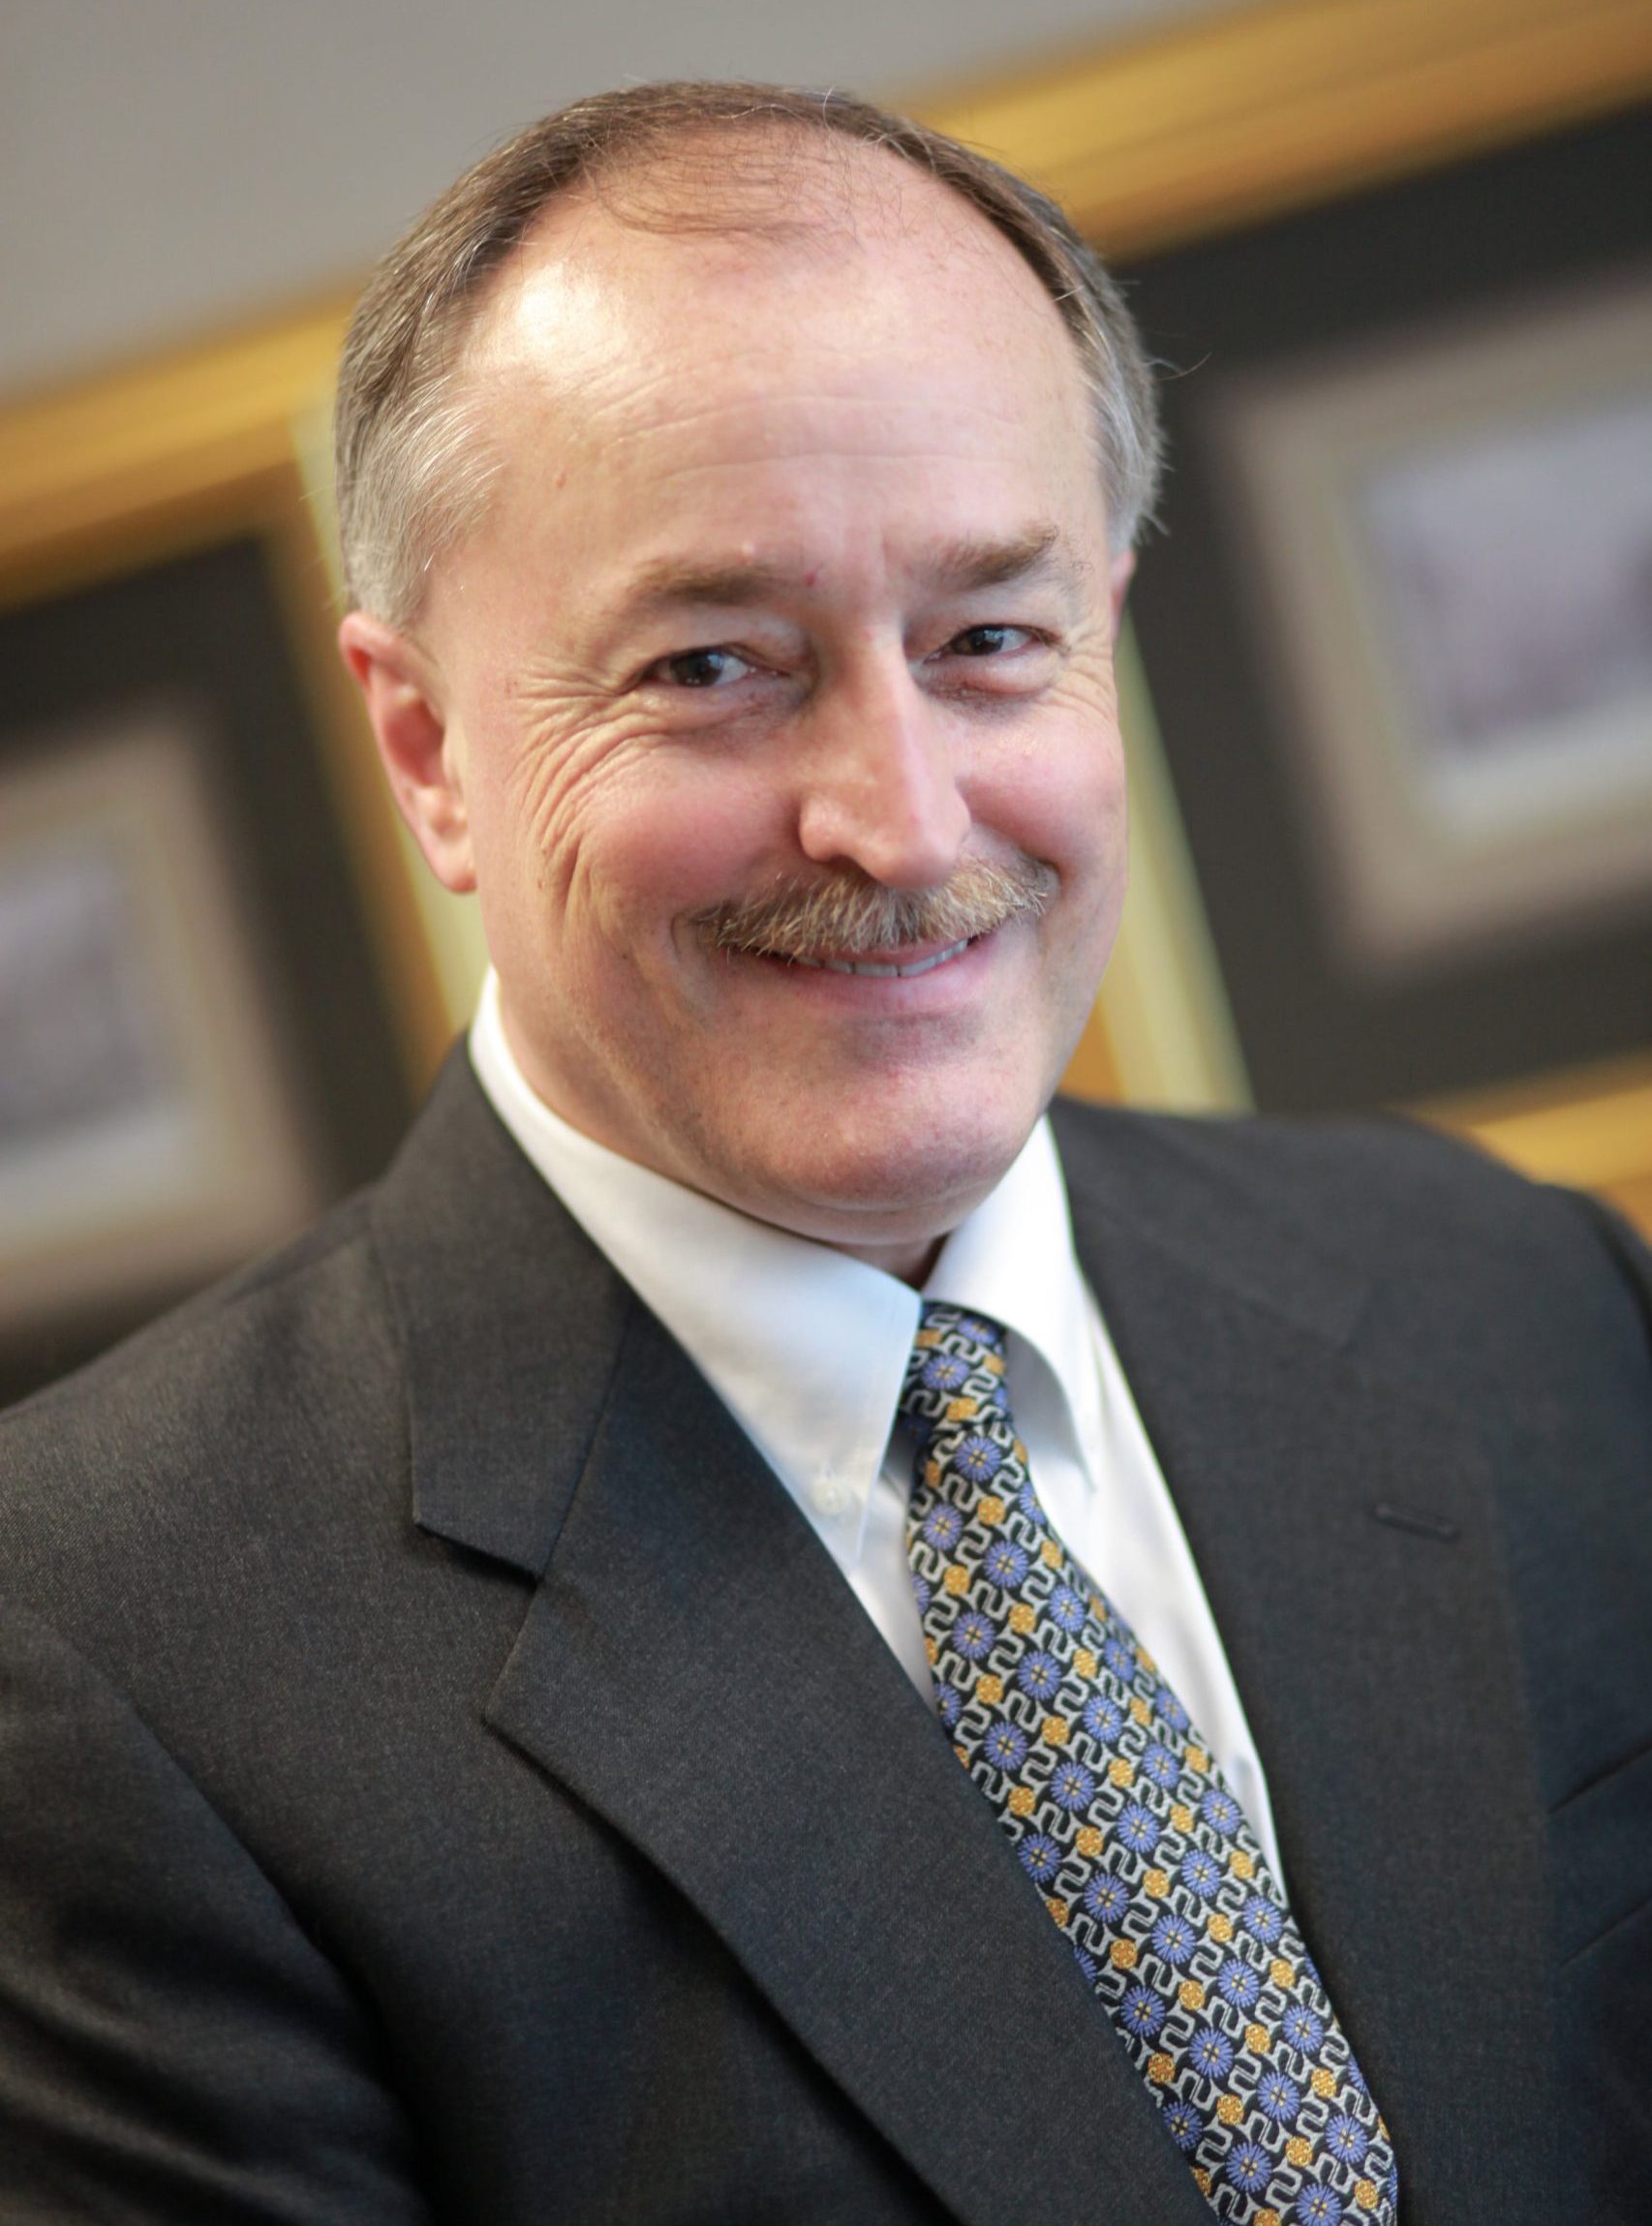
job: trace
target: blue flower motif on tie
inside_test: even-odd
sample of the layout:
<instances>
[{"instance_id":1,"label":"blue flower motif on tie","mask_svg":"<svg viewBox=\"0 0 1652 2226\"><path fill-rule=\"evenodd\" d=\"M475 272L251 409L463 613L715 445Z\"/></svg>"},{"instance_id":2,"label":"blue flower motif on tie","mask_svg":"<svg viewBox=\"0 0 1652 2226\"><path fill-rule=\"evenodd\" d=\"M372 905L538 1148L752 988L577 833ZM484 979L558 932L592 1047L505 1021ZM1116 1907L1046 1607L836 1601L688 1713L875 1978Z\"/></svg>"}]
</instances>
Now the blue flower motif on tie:
<instances>
[{"instance_id":1,"label":"blue flower motif on tie","mask_svg":"<svg viewBox=\"0 0 1652 2226\"><path fill-rule=\"evenodd\" d=\"M1130 1852L1146 1857L1152 1853L1162 1834L1162 1826L1149 1811L1138 1803L1132 1803L1122 1811L1115 1827L1116 1836Z\"/></svg>"},{"instance_id":2,"label":"blue flower motif on tie","mask_svg":"<svg viewBox=\"0 0 1652 2226\"><path fill-rule=\"evenodd\" d=\"M1283 1924L1282 1912L1270 1899L1259 1893L1254 1893L1247 1897L1239 1915L1239 1923L1263 1945L1271 1945L1278 1939Z\"/></svg>"},{"instance_id":3,"label":"blue flower motif on tie","mask_svg":"<svg viewBox=\"0 0 1652 2226\"><path fill-rule=\"evenodd\" d=\"M1344 2209L1340 2201L1330 2189L1316 2185L1305 2190L1298 2200L1293 2215L1303 2226L1338 2226L1344 2215Z\"/></svg>"},{"instance_id":4,"label":"blue flower motif on tie","mask_svg":"<svg viewBox=\"0 0 1652 2226\"><path fill-rule=\"evenodd\" d=\"M986 1615L975 1609L966 1609L958 1619L950 1634L950 1643L957 1652L968 1662L979 1662L989 1654L997 1637L997 1629Z\"/></svg>"},{"instance_id":5,"label":"blue flower motif on tie","mask_svg":"<svg viewBox=\"0 0 1652 2226\"><path fill-rule=\"evenodd\" d=\"M1239 1958L1229 1958L1219 1970L1215 1983L1221 1997L1235 2007L1247 2011L1254 2006L1261 1994L1261 1978L1251 1967Z\"/></svg>"},{"instance_id":6,"label":"blue flower motif on tie","mask_svg":"<svg viewBox=\"0 0 1652 2226\"><path fill-rule=\"evenodd\" d=\"M955 1726L963 1708L963 1696L956 1687L944 1681L936 1685L936 1697L937 1713L943 1725L950 1729Z\"/></svg>"},{"instance_id":7,"label":"blue flower motif on tie","mask_svg":"<svg viewBox=\"0 0 1652 2226\"><path fill-rule=\"evenodd\" d=\"M1049 1779L1048 1792L1058 1807L1070 1813L1087 1809L1095 1791L1095 1783L1092 1773L1077 1762L1069 1759L1058 1763Z\"/></svg>"},{"instance_id":8,"label":"blue flower motif on tie","mask_svg":"<svg viewBox=\"0 0 1652 2226\"><path fill-rule=\"evenodd\" d=\"M1127 1913L1130 1904L1130 1894L1122 1880L1106 1872L1096 1872L1086 1882L1083 1898L1083 1906L1089 1914L1103 1924L1110 1927L1118 1924Z\"/></svg>"},{"instance_id":9,"label":"blue flower motif on tie","mask_svg":"<svg viewBox=\"0 0 1652 2226\"><path fill-rule=\"evenodd\" d=\"M984 1748L989 1759L1001 1770L1012 1773L1018 1769L1025 1758L1028 1744L1025 1734L1013 1724L1001 1721L992 1726L984 1743Z\"/></svg>"},{"instance_id":10,"label":"blue flower motif on tie","mask_svg":"<svg viewBox=\"0 0 1652 2226\"><path fill-rule=\"evenodd\" d=\"M1259 2196L1266 2190L1271 2171L1270 2155L1261 2146L1251 2141L1240 2141L1231 2154L1225 2167L1227 2179L1245 2195Z\"/></svg>"},{"instance_id":11,"label":"blue flower motif on tie","mask_svg":"<svg viewBox=\"0 0 1652 2226\"><path fill-rule=\"evenodd\" d=\"M921 1371L920 1381L929 1388L950 1393L958 1391L967 1382L969 1371L966 1361L960 1356L943 1352L933 1352Z\"/></svg>"},{"instance_id":12,"label":"blue flower motif on tie","mask_svg":"<svg viewBox=\"0 0 1652 2226\"><path fill-rule=\"evenodd\" d=\"M980 1484L990 1481L1002 1464L1003 1455L999 1448L989 1438L976 1434L963 1440L952 1453L952 1461L960 1473L970 1482Z\"/></svg>"},{"instance_id":13,"label":"blue flower motif on tie","mask_svg":"<svg viewBox=\"0 0 1652 2226\"><path fill-rule=\"evenodd\" d=\"M1024 1656L1017 1668L1017 1683L1033 1698L1042 1702L1053 1698L1059 1689L1063 1674L1061 1665L1055 1656L1035 1649Z\"/></svg>"},{"instance_id":14,"label":"blue flower motif on tie","mask_svg":"<svg viewBox=\"0 0 1652 2226\"><path fill-rule=\"evenodd\" d=\"M1087 1615L1086 1603L1072 1587L1061 1586L1056 1589L1046 1603L1045 1612L1051 1621L1062 1631L1071 1634L1083 1631Z\"/></svg>"},{"instance_id":15,"label":"blue flower motif on tie","mask_svg":"<svg viewBox=\"0 0 1652 2226\"><path fill-rule=\"evenodd\" d=\"M927 1543L941 1552L948 1552L955 1546L963 1532L964 1519L957 1509L946 1503L938 1503L929 1510L920 1532Z\"/></svg>"},{"instance_id":16,"label":"blue flower motif on tie","mask_svg":"<svg viewBox=\"0 0 1652 2226\"><path fill-rule=\"evenodd\" d=\"M1202 1900L1208 1900L1216 1894L1223 1880L1222 1869L1213 1856L1203 1848L1193 1847L1185 1854L1179 1867L1178 1875L1184 1884Z\"/></svg>"},{"instance_id":17,"label":"blue flower motif on tie","mask_svg":"<svg viewBox=\"0 0 1652 2226\"><path fill-rule=\"evenodd\" d=\"M1162 1718L1177 1731L1184 1732L1189 1728L1190 1720L1186 1709L1170 1687L1162 1683L1157 1688L1154 1697L1154 1704Z\"/></svg>"},{"instance_id":18,"label":"blue flower motif on tie","mask_svg":"<svg viewBox=\"0 0 1652 2226\"><path fill-rule=\"evenodd\" d=\"M1022 1584L1029 1565L1029 1557L1025 1550L1006 1540L997 1539L989 1546L982 1565L986 1574L994 1584L1007 1591L1014 1591Z\"/></svg>"},{"instance_id":19,"label":"blue flower motif on tie","mask_svg":"<svg viewBox=\"0 0 1652 2226\"><path fill-rule=\"evenodd\" d=\"M1235 2061L1235 2049L1226 2036L1212 2027L1205 2026L1196 2031L1188 2045L1188 2057L1196 2068L1207 2077L1216 2080L1224 2079Z\"/></svg>"},{"instance_id":20,"label":"blue flower motif on tie","mask_svg":"<svg viewBox=\"0 0 1652 2226\"><path fill-rule=\"evenodd\" d=\"M1146 1986L1138 1984L1131 1987L1125 1996L1119 2009L1119 2019L1125 2029L1139 2039L1149 2040L1156 2036L1167 2015L1167 2006L1161 1997Z\"/></svg>"},{"instance_id":21,"label":"blue flower motif on tie","mask_svg":"<svg viewBox=\"0 0 1652 2226\"><path fill-rule=\"evenodd\" d=\"M1105 1641L1102 1651L1103 1658L1116 1676L1125 1683L1132 1682L1140 1664L1134 1647L1120 1637L1112 1637Z\"/></svg>"},{"instance_id":22,"label":"blue flower motif on tie","mask_svg":"<svg viewBox=\"0 0 1652 2226\"><path fill-rule=\"evenodd\" d=\"M1033 1833L1021 1840L1018 1850L1022 1861L1031 1876L1040 1884L1048 1883L1055 1875L1060 1865L1061 1849L1054 1839L1045 1834Z\"/></svg>"},{"instance_id":23,"label":"blue flower motif on tie","mask_svg":"<svg viewBox=\"0 0 1652 2226\"><path fill-rule=\"evenodd\" d=\"M1147 1746L1144 1752L1139 1766L1144 1776L1163 1790L1176 1785L1180 1776L1180 1764L1167 1747L1156 1742Z\"/></svg>"},{"instance_id":24,"label":"blue flower motif on tie","mask_svg":"<svg viewBox=\"0 0 1652 2226\"><path fill-rule=\"evenodd\" d=\"M926 1578L914 1573L912 1580L913 1595L921 1617L927 1610L932 1597L932 1588Z\"/></svg>"},{"instance_id":25,"label":"blue flower motif on tie","mask_svg":"<svg viewBox=\"0 0 1652 2226\"><path fill-rule=\"evenodd\" d=\"M1363 2128L1357 2119L1347 2114L1338 2114L1328 2121L1322 2136L1325 2147L1337 2160L1356 2168L1362 2163L1369 2147L1369 2140Z\"/></svg>"},{"instance_id":26,"label":"blue flower motif on tie","mask_svg":"<svg viewBox=\"0 0 1652 2226\"><path fill-rule=\"evenodd\" d=\"M1117 1703L1105 1694L1094 1694L1086 1701L1081 1718L1085 1730L1101 1745L1110 1746L1118 1738L1123 1726L1123 1715Z\"/></svg>"},{"instance_id":27,"label":"blue flower motif on tie","mask_svg":"<svg viewBox=\"0 0 1652 2226\"><path fill-rule=\"evenodd\" d=\"M1190 1960L1198 1944L1198 1936L1188 1919L1175 1911L1166 1911L1154 1924L1151 1935L1152 1944L1165 1962L1178 1968Z\"/></svg>"},{"instance_id":28,"label":"blue flower motif on tie","mask_svg":"<svg viewBox=\"0 0 1652 2226\"><path fill-rule=\"evenodd\" d=\"M1304 2006L1294 2003L1285 2010L1280 2022L1281 2030L1288 2044L1305 2054L1312 2055L1319 2047L1325 2036L1325 2022Z\"/></svg>"},{"instance_id":29,"label":"blue flower motif on tie","mask_svg":"<svg viewBox=\"0 0 1652 2226\"><path fill-rule=\"evenodd\" d=\"M1198 2111L1182 2099L1172 2099L1165 2104L1163 2120L1167 2130L1178 2149L1188 2152L1197 2148L1205 2132L1205 2122Z\"/></svg>"},{"instance_id":30,"label":"blue flower motif on tie","mask_svg":"<svg viewBox=\"0 0 1652 2226\"><path fill-rule=\"evenodd\" d=\"M1206 1793L1200 1807L1200 1814L1210 1828L1225 1838L1234 1834L1239 1822L1239 1805L1225 1788L1213 1785Z\"/></svg>"},{"instance_id":31,"label":"blue flower motif on tie","mask_svg":"<svg viewBox=\"0 0 1652 2226\"><path fill-rule=\"evenodd\" d=\"M1270 2119L1284 2127L1293 2126L1300 2110L1302 2098L1300 2089L1295 2082L1282 2073L1270 2071L1265 2073L1256 2086L1256 2105Z\"/></svg>"}]
</instances>

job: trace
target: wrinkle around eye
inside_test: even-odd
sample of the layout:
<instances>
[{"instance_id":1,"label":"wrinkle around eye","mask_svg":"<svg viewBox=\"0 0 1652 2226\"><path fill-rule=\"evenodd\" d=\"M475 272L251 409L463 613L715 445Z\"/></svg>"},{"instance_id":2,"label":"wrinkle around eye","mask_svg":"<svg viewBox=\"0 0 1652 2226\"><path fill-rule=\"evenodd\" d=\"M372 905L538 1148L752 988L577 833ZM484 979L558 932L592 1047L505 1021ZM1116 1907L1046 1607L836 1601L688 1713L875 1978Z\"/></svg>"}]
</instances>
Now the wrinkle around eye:
<instances>
[{"instance_id":1,"label":"wrinkle around eye","mask_svg":"<svg viewBox=\"0 0 1652 2226\"><path fill-rule=\"evenodd\" d=\"M931 690L948 695L1018 697L1036 695L1047 689L1070 661L1070 651L1042 628L1007 623L983 622L961 630L923 659ZM963 646L972 634L1012 636L1004 648L973 649Z\"/></svg>"}]
</instances>

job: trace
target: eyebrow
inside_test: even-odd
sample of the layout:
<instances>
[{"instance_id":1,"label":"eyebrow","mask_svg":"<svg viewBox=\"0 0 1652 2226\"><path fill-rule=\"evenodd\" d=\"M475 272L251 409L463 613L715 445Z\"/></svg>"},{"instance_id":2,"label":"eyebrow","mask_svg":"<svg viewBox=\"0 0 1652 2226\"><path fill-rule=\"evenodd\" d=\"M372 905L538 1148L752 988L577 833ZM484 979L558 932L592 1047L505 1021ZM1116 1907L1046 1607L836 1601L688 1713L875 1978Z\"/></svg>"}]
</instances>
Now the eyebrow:
<instances>
[{"instance_id":1,"label":"eyebrow","mask_svg":"<svg viewBox=\"0 0 1652 2226\"><path fill-rule=\"evenodd\" d=\"M711 563L667 557L646 564L630 583L624 604L627 617L645 617L665 608L694 605L724 608L755 604L798 586L801 570L794 565L758 562ZM1040 524L1001 540L966 535L944 545L923 567L926 583L941 594L958 594L1009 584L1052 570L1076 582L1088 571L1081 560L1060 552L1062 536L1055 524Z\"/></svg>"}]
</instances>

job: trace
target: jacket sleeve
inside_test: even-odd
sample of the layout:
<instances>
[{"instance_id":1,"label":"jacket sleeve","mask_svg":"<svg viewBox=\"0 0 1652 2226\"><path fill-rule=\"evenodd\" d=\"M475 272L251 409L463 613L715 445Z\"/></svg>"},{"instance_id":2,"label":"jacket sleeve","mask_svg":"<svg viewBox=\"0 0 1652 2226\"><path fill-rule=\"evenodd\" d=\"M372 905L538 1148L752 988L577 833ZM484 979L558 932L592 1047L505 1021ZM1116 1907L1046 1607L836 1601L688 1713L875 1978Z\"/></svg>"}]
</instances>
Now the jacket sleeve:
<instances>
[{"instance_id":1,"label":"jacket sleeve","mask_svg":"<svg viewBox=\"0 0 1652 2226\"><path fill-rule=\"evenodd\" d=\"M36 1618L0 1612L0 2215L12 2226L88 2220L112 2226L428 2226L409 2125L382 2074L382 2048L362 2008L240 1843L117 1692Z\"/></svg>"}]
</instances>

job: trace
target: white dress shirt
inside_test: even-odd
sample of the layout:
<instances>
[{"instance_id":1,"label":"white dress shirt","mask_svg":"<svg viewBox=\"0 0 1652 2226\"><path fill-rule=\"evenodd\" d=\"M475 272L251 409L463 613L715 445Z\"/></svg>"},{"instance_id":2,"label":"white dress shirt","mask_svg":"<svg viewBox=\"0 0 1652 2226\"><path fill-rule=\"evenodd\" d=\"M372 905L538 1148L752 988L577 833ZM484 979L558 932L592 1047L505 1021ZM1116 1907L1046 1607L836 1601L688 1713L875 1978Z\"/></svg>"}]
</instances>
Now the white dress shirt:
<instances>
[{"instance_id":1,"label":"white dress shirt","mask_svg":"<svg viewBox=\"0 0 1652 2226\"><path fill-rule=\"evenodd\" d=\"M748 1216L607 1149L556 1115L527 1083L503 1029L496 977L489 971L469 1044L479 1081L508 1130L582 1228L687 1352L793 1497L920 1693L934 1697L903 1541L913 1449L896 1408L920 1318L921 1294L881 1269ZM1050 1125L1042 1120L994 1192L946 1239L921 1296L989 1315L1007 1327L1007 1395L1045 1510L1071 1555L1124 1616L1182 1699L1280 1875L1266 1782L1197 1569L1110 1338L1074 1256L1064 1185Z\"/></svg>"}]
</instances>

